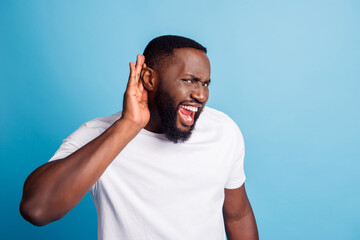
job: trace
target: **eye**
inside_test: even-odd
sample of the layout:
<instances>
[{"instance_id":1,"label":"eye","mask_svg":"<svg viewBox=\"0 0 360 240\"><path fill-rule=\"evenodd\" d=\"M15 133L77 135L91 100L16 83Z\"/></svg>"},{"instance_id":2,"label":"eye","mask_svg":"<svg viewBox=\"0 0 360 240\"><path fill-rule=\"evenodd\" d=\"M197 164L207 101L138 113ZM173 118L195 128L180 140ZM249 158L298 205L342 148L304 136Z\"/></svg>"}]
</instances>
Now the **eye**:
<instances>
[{"instance_id":1,"label":"eye","mask_svg":"<svg viewBox=\"0 0 360 240\"><path fill-rule=\"evenodd\" d=\"M181 79L185 82L188 83L192 83L192 80L188 79Z\"/></svg>"},{"instance_id":2,"label":"eye","mask_svg":"<svg viewBox=\"0 0 360 240\"><path fill-rule=\"evenodd\" d=\"M211 82L204 82L202 85L206 87L208 87L210 83Z\"/></svg>"}]
</instances>

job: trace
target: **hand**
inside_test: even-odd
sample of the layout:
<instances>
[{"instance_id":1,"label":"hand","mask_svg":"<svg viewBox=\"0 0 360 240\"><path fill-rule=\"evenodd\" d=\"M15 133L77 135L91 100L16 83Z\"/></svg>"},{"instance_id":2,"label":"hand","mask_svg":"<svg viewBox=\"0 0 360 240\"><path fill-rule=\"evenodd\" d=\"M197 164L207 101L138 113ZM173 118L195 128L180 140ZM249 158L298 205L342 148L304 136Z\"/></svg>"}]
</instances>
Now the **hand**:
<instances>
[{"instance_id":1,"label":"hand","mask_svg":"<svg viewBox=\"0 0 360 240\"><path fill-rule=\"evenodd\" d=\"M124 95L123 104L123 109L122 118L127 120L139 131L146 126L149 121L150 117L150 112L148 106L148 92L144 87L140 77L141 70L146 67L145 60L145 56L137 54L136 66L131 62L129 63L130 67L130 74L126 90Z\"/></svg>"}]
</instances>

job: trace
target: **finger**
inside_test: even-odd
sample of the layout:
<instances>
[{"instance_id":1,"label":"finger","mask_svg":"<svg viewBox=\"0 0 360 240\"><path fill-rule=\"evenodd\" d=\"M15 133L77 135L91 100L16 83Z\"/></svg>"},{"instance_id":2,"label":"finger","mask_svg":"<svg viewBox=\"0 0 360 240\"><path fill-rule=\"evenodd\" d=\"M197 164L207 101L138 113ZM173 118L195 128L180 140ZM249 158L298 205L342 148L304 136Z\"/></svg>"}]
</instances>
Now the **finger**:
<instances>
[{"instance_id":1,"label":"finger","mask_svg":"<svg viewBox=\"0 0 360 240\"><path fill-rule=\"evenodd\" d=\"M136 71L137 75L140 75L141 71L143 68L144 60L144 56L140 55L138 55L138 59L137 61L138 63Z\"/></svg>"},{"instance_id":2,"label":"finger","mask_svg":"<svg viewBox=\"0 0 360 240\"><path fill-rule=\"evenodd\" d=\"M137 56L137 63L141 64L140 65L144 64L145 60L145 57L143 55L139 54Z\"/></svg>"},{"instance_id":3,"label":"finger","mask_svg":"<svg viewBox=\"0 0 360 240\"><path fill-rule=\"evenodd\" d=\"M151 74L146 72L149 71L151 72L152 70L146 67L146 65L144 62L140 77L138 85L139 88L142 92L142 89L144 89L146 84L145 83L145 79L143 78L151 77ZM147 75L150 74L149 76Z\"/></svg>"},{"instance_id":4,"label":"finger","mask_svg":"<svg viewBox=\"0 0 360 240\"><path fill-rule=\"evenodd\" d=\"M146 65L144 61L140 74L139 78L140 77L141 79L141 77L144 73L145 68L146 70Z\"/></svg>"},{"instance_id":5,"label":"finger","mask_svg":"<svg viewBox=\"0 0 360 240\"><path fill-rule=\"evenodd\" d=\"M128 86L132 84L136 84L137 83L136 76L135 66L133 62L131 62L129 63L130 69L130 73L129 77Z\"/></svg>"},{"instance_id":6,"label":"finger","mask_svg":"<svg viewBox=\"0 0 360 240\"><path fill-rule=\"evenodd\" d=\"M138 82L138 89L142 92L144 89L143 81L140 79Z\"/></svg>"},{"instance_id":7,"label":"finger","mask_svg":"<svg viewBox=\"0 0 360 240\"><path fill-rule=\"evenodd\" d=\"M141 71L143 67L144 61L145 59L143 55L138 54L137 56L136 67L135 66L136 72L136 77L138 78L140 75Z\"/></svg>"},{"instance_id":8,"label":"finger","mask_svg":"<svg viewBox=\"0 0 360 240\"><path fill-rule=\"evenodd\" d=\"M148 93L146 89L144 89L142 93L141 100L141 102L147 105L148 105Z\"/></svg>"}]
</instances>

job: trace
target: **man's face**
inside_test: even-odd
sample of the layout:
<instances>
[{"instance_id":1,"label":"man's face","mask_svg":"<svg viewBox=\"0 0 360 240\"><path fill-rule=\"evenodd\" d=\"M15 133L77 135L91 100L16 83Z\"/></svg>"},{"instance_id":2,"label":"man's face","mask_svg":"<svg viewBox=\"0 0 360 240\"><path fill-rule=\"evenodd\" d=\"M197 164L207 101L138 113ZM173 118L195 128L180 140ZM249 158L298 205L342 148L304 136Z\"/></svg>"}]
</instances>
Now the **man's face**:
<instances>
[{"instance_id":1,"label":"man's face","mask_svg":"<svg viewBox=\"0 0 360 240\"><path fill-rule=\"evenodd\" d=\"M174 49L175 58L165 67L158 71L159 81L159 86L155 98L155 103L158 110L161 121L162 129L170 141L177 142L184 142L189 138L194 127L195 123L207 101L209 96L209 91L208 86L210 82L210 64L205 52L191 48Z\"/></svg>"}]
</instances>

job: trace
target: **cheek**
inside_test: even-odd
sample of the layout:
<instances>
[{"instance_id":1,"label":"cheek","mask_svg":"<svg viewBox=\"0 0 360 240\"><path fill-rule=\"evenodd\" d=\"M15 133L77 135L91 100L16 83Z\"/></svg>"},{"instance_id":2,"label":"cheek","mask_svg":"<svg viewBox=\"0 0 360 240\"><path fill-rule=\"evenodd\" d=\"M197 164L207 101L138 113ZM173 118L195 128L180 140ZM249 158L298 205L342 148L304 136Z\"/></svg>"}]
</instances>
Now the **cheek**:
<instances>
[{"instance_id":1,"label":"cheek","mask_svg":"<svg viewBox=\"0 0 360 240\"><path fill-rule=\"evenodd\" d=\"M205 92L207 96L208 99L209 97L209 88L206 88Z\"/></svg>"},{"instance_id":2,"label":"cheek","mask_svg":"<svg viewBox=\"0 0 360 240\"><path fill-rule=\"evenodd\" d=\"M196 86L192 85L186 85L184 82L180 81L176 81L169 83L168 81L167 83L162 85L162 90L167 92L168 94L174 102L176 104L178 104L184 101L189 100L191 95L193 91L196 91ZM208 99L209 93L208 89L205 89L205 93Z\"/></svg>"},{"instance_id":3,"label":"cheek","mask_svg":"<svg viewBox=\"0 0 360 240\"><path fill-rule=\"evenodd\" d=\"M204 93L206 97L205 103L209 98L209 90L207 87L205 90L204 88Z\"/></svg>"},{"instance_id":4,"label":"cheek","mask_svg":"<svg viewBox=\"0 0 360 240\"><path fill-rule=\"evenodd\" d=\"M191 94L192 90L190 87L187 87L180 83L176 84L175 83L170 92L171 92L171 96L172 96L174 100L179 101L183 101L185 99Z\"/></svg>"}]
</instances>

